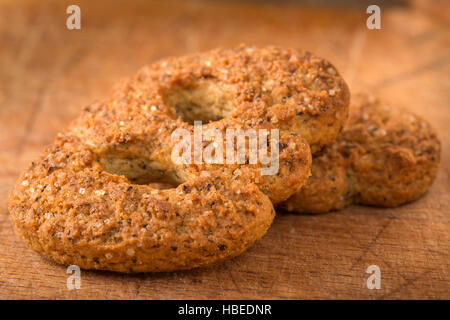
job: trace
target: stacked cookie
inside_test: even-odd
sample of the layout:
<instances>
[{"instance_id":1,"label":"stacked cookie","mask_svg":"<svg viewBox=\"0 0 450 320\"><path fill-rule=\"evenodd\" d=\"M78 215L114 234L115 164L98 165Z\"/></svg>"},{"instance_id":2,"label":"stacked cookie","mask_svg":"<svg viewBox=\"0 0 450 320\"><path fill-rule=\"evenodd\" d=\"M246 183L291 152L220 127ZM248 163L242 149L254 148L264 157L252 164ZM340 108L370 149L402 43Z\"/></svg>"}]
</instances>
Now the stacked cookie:
<instances>
[{"instance_id":1,"label":"stacked cookie","mask_svg":"<svg viewBox=\"0 0 450 320\"><path fill-rule=\"evenodd\" d=\"M436 175L440 158L440 143L434 130L427 121L406 110L394 107L365 92L359 92L352 95L349 120L337 140L314 155L312 165L312 175L305 186L289 199L278 206L284 209L295 212L319 213L342 209L351 203L383 207L395 207L416 200L428 190Z\"/></svg>"},{"instance_id":2,"label":"stacked cookie","mask_svg":"<svg viewBox=\"0 0 450 320\"><path fill-rule=\"evenodd\" d=\"M439 143L433 131L425 121L408 113L397 111L367 95L356 95L350 106L350 118L347 123L350 96L348 87L332 64L307 52L269 47L263 48L241 46L233 49L220 49L208 52L163 60L140 70L136 75L122 83L109 99L86 107L78 118L23 172L10 196L9 209L16 228L33 249L48 258L64 265L74 264L83 268L130 272L150 272L180 270L213 264L240 254L266 233L275 215L273 205L296 212L323 212L340 209L351 203L386 206L393 206L414 200L424 193L434 179L439 161Z\"/></svg>"}]
</instances>

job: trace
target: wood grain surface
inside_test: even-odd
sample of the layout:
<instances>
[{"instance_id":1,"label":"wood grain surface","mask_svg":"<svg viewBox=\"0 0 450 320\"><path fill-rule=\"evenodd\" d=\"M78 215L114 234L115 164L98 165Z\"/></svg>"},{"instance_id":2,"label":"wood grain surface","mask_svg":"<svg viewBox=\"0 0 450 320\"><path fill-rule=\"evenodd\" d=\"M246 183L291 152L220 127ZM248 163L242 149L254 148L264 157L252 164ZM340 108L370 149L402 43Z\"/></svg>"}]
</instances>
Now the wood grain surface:
<instances>
[{"instance_id":1,"label":"wood grain surface","mask_svg":"<svg viewBox=\"0 0 450 320\"><path fill-rule=\"evenodd\" d=\"M367 30L365 6L330 5L312 6L292 1L272 3L267 1L163 1L0 1L0 299L206 299L282 299L389 298L450 299L450 194L450 82L450 7L448 1L415 1L401 5L382 5L382 30ZM242 256L214 267L175 273L127 275L104 272L81 271L81 290L68 290L66 268L47 261L29 249L13 229L7 208L8 193L21 171L84 106L107 95L118 80L132 74L141 66L160 58L223 46L233 46L241 43L284 46L307 49L332 61L348 82L352 90L360 88L367 89L396 104L408 107L428 119L437 130L442 143L442 162L436 181L427 194L417 202L394 209L382 209L353 206L343 211L317 216L279 213L267 235ZM66 25L66 6L78 3L82 13L81 30L67 30ZM368 265L378 265L381 270L381 290L369 290L366 285Z\"/></svg>"}]
</instances>

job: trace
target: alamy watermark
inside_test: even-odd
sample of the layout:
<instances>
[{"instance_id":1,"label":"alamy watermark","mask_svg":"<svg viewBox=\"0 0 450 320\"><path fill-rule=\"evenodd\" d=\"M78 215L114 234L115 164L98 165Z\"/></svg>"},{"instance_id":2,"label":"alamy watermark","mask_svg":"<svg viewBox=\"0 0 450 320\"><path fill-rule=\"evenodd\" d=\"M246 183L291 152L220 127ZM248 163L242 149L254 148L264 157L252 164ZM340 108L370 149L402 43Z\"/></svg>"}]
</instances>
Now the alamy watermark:
<instances>
[{"instance_id":1,"label":"alamy watermark","mask_svg":"<svg viewBox=\"0 0 450 320\"><path fill-rule=\"evenodd\" d=\"M81 271L79 266L75 265L70 265L69 267L68 265L66 272L67 274L71 274L67 279L66 285L68 290L81 289Z\"/></svg>"},{"instance_id":2,"label":"alamy watermark","mask_svg":"<svg viewBox=\"0 0 450 320\"><path fill-rule=\"evenodd\" d=\"M367 273L371 274L368 278L366 282L367 288L371 290L376 289L381 289L381 271L379 266L375 265L371 265L367 267L366 272Z\"/></svg>"},{"instance_id":3,"label":"alamy watermark","mask_svg":"<svg viewBox=\"0 0 450 320\"><path fill-rule=\"evenodd\" d=\"M66 8L66 13L71 15L67 17L66 21L66 25L67 29L72 30L77 29L81 29L81 10L79 6L77 5L71 5Z\"/></svg>"},{"instance_id":4,"label":"alamy watermark","mask_svg":"<svg viewBox=\"0 0 450 320\"><path fill-rule=\"evenodd\" d=\"M229 129L225 130L225 138L222 132L216 128L203 130L202 121L194 121L194 127L193 138L190 130L180 128L173 131L171 137L172 141L176 143L171 152L171 159L176 164L259 164L264 165L260 169L261 175L274 175L278 173L279 167L279 129L270 129L270 140L269 137L269 130L265 129ZM270 143L270 156L268 148ZM204 142L210 143L204 146Z\"/></svg>"},{"instance_id":5,"label":"alamy watermark","mask_svg":"<svg viewBox=\"0 0 450 320\"><path fill-rule=\"evenodd\" d=\"M372 14L367 18L366 23L367 28L371 30L376 29L381 29L381 10L379 6L377 5L371 5L367 7L366 12L368 14Z\"/></svg>"}]
</instances>

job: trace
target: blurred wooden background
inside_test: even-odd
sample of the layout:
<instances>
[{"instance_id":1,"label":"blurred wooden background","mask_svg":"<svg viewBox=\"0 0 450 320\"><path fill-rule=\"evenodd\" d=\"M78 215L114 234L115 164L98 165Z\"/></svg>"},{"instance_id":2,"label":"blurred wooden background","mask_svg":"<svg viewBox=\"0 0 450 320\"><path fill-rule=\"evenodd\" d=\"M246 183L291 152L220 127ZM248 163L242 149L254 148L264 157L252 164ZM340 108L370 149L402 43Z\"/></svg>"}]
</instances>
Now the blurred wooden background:
<instances>
[{"instance_id":1,"label":"blurred wooden background","mask_svg":"<svg viewBox=\"0 0 450 320\"><path fill-rule=\"evenodd\" d=\"M450 198L450 93L450 7L448 1L381 2L381 30L368 30L365 23L368 16L365 12L367 5L355 6L356 1L334 2L320 0L320 6L296 1L185 1L72 1L0 1L0 298L174 299L193 298L305 299L324 298L450 298ZM166 56L241 44L284 46L307 49L332 61L345 77L352 89L365 88L396 104L406 106L428 119L438 131L442 144L442 164L436 181L426 196L412 204L395 209L379 209L354 206L340 212L314 216L279 213L269 233L245 254L215 267L175 273L130 275L82 271L82 289L70 291L66 288L66 268L46 261L26 247L13 230L7 209L7 195L20 172L84 106L107 95L117 80L132 74L141 66ZM66 30L66 6L77 3L81 8L81 30ZM373 264L381 267L381 290L368 290L366 268Z\"/></svg>"}]
</instances>

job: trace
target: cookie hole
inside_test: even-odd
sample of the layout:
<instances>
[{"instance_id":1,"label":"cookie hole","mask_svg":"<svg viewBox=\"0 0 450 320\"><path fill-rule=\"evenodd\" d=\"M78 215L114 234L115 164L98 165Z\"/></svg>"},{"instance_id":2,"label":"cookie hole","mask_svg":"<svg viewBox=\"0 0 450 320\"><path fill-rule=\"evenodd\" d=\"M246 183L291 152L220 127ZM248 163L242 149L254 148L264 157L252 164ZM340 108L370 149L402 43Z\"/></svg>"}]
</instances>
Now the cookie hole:
<instances>
[{"instance_id":1,"label":"cookie hole","mask_svg":"<svg viewBox=\"0 0 450 320\"><path fill-rule=\"evenodd\" d=\"M112 174L124 176L133 184L147 185L160 190L165 189L176 188L185 181L174 169L165 164L138 157L132 157L128 155L111 152L103 153L98 159L104 170Z\"/></svg>"},{"instance_id":2,"label":"cookie hole","mask_svg":"<svg viewBox=\"0 0 450 320\"><path fill-rule=\"evenodd\" d=\"M155 189L162 190L177 188L180 184L176 184L164 182L150 182L146 184Z\"/></svg>"},{"instance_id":3,"label":"cookie hole","mask_svg":"<svg viewBox=\"0 0 450 320\"><path fill-rule=\"evenodd\" d=\"M211 79L206 79L192 83L179 83L166 90L163 96L164 103L169 106L175 109L176 113L176 118L180 118L184 121L190 124L194 124L194 121L202 121L203 124L222 119L230 113L234 106L233 97L231 93L231 89L226 85Z\"/></svg>"}]
</instances>

